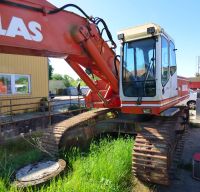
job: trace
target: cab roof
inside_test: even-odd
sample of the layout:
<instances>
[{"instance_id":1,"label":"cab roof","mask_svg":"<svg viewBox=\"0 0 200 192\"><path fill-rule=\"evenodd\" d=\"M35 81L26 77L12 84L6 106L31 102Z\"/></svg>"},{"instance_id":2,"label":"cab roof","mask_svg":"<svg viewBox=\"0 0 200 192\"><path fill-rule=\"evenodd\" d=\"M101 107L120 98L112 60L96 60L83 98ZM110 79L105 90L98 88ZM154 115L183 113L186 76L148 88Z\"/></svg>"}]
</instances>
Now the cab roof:
<instances>
[{"instance_id":1,"label":"cab roof","mask_svg":"<svg viewBox=\"0 0 200 192\"><path fill-rule=\"evenodd\" d=\"M162 26L152 23L148 23L146 24L137 26L125 29L118 32L118 35L123 34L124 34L124 41L126 42L130 41L137 40L145 38L152 37L152 35L151 33L147 33L147 29L149 28L153 28L154 26L155 31L154 36L159 36L157 35L164 34L169 40L173 41L173 39L165 32L163 28L160 27Z\"/></svg>"}]
</instances>

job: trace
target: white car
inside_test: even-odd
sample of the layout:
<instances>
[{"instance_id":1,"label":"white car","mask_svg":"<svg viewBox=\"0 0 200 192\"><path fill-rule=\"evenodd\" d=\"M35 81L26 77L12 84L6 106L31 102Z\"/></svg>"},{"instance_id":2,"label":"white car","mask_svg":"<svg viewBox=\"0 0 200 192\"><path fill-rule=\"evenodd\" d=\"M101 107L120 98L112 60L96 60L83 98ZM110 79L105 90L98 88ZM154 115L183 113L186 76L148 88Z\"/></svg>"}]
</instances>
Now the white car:
<instances>
[{"instance_id":1,"label":"white car","mask_svg":"<svg viewBox=\"0 0 200 192\"><path fill-rule=\"evenodd\" d=\"M196 109L196 104L197 96L197 92L196 92L191 89L189 90L190 94L189 98L187 102L187 106L191 109Z\"/></svg>"}]
</instances>

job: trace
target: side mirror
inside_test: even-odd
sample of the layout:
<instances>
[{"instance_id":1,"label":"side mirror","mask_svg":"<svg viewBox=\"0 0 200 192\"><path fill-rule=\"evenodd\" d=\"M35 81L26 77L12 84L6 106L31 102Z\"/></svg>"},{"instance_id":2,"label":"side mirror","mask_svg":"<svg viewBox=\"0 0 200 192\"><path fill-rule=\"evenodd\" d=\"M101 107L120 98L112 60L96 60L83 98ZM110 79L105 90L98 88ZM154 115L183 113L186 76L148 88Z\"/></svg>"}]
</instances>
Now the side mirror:
<instances>
[{"instance_id":1,"label":"side mirror","mask_svg":"<svg viewBox=\"0 0 200 192\"><path fill-rule=\"evenodd\" d=\"M165 93L164 86L162 89L162 94L164 94Z\"/></svg>"},{"instance_id":2,"label":"side mirror","mask_svg":"<svg viewBox=\"0 0 200 192\"><path fill-rule=\"evenodd\" d=\"M81 95L80 82L79 82L77 86L78 95Z\"/></svg>"}]
</instances>

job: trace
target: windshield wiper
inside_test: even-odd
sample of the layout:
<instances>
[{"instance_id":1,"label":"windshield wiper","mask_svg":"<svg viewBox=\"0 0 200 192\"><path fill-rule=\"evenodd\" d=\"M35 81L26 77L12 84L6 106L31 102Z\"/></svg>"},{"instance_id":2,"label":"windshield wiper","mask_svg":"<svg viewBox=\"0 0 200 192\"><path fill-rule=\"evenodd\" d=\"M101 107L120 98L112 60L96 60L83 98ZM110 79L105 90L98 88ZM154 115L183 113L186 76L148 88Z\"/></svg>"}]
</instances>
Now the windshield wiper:
<instances>
[{"instance_id":1,"label":"windshield wiper","mask_svg":"<svg viewBox=\"0 0 200 192\"><path fill-rule=\"evenodd\" d=\"M144 82L146 82L148 78L152 67L153 67L153 75L156 75L155 74L154 67L154 63L155 59L156 58L152 57L148 68L147 71ZM154 77L155 76L153 76L153 77Z\"/></svg>"},{"instance_id":2,"label":"windshield wiper","mask_svg":"<svg viewBox=\"0 0 200 192\"><path fill-rule=\"evenodd\" d=\"M153 71L153 79L155 79L155 64L154 66L155 62L155 58L156 44L156 39L153 47L153 55L150 61L149 66L147 70L146 75L144 81L143 87L145 96L146 94L145 89L147 80L150 74L151 68L154 68L152 69Z\"/></svg>"}]
</instances>

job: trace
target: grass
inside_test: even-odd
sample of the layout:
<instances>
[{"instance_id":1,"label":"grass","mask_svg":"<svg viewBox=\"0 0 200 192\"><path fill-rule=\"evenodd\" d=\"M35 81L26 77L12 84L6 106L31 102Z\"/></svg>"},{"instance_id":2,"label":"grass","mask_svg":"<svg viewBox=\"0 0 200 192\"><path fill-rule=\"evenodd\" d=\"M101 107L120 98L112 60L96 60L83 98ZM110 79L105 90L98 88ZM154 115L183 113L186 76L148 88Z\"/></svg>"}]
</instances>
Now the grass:
<instances>
[{"instance_id":1,"label":"grass","mask_svg":"<svg viewBox=\"0 0 200 192\"><path fill-rule=\"evenodd\" d=\"M16 170L25 165L31 163L35 162L43 158L43 154L38 150L33 148L32 146L22 139L18 139L17 141L12 141L0 146L0 192L9 192L10 190L10 182L13 178L15 170ZM16 189L14 190L13 189L10 191L17 191Z\"/></svg>"},{"instance_id":2,"label":"grass","mask_svg":"<svg viewBox=\"0 0 200 192\"><path fill-rule=\"evenodd\" d=\"M68 176L68 180L65 185L63 189L70 191L78 191L82 192L91 191L114 191L130 191L131 186L130 182L131 178L130 179L131 171L131 154L133 142L132 139L126 139L120 138L116 140L106 139L102 140L98 143L92 143L90 147L90 151L88 156L83 156L85 155L80 156L80 152L74 151L74 155L71 155L69 161L72 166L73 172Z\"/></svg>"},{"instance_id":3,"label":"grass","mask_svg":"<svg viewBox=\"0 0 200 192\"><path fill-rule=\"evenodd\" d=\"M115 139L107 138L94 143L93 141L88 152L84 153L75 148L68 152L62 152L61 157L65 159L68 163L67 171L61 176L40 187L31 187L26 189L27 192L56 192L54 191L61 192L132 192L136 181L132 178L131 169L131 157L133 142L133 138L121 138ZM32 147L22 141L17 144L10 144L0 148L0 192L21 192L24 190L20 190L14 187L10 184L10 176L14 170L28 163L33 162L42 158L42 154ZM139 189L138 189L134 191L144 191Z\"/></svg>"},{"instance_id":4,"label":"grass","mask_svg":"<svg viewBox=\"0 0 200 192\"><path fill-rule=\"evenodd\" d=\"M19 141L13 142L15 141L10 142L5 145L0 146L0 177L11 176L14 171L22 166L26 165L26 164L31 162L35 162L41 159L43 156L39 150L35 149L25 141L21 139ZM17 142L17 146L16 143Z\"/></svg>"}]
</instances>

